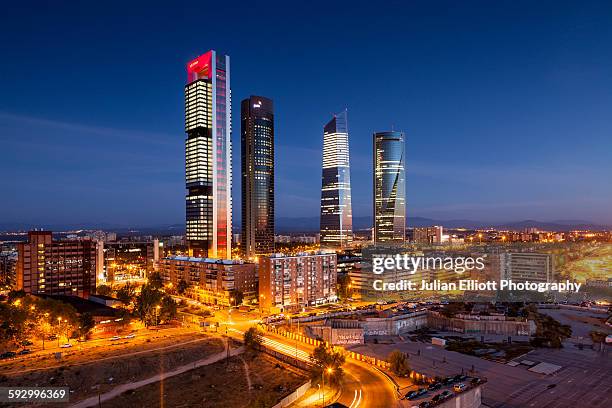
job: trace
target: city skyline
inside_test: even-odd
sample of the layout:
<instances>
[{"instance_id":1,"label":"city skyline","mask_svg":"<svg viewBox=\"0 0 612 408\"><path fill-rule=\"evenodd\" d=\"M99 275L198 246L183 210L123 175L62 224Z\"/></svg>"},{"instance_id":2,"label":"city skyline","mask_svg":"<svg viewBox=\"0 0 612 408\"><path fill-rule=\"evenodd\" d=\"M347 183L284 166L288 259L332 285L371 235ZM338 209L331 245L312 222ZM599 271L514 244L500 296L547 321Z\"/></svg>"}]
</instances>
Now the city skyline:
<instances>
[{"instance_id":1,"label":"city skyline","mask_svg":"<svg viewBox=\"0 0 612 408\"><path fill-rule=\"evenodd\" d=\"M146 41L124 25L125 19L83 6L71 9L72 14L100 15L111 30L97 30L64 19L62 6L40 21L16 42L7 41L0 85L6 90L0 97L0 130L6 154L0 168L7 198L0 205L4 223L116 223L122 225L151 225L181 223L185 206L177 198L183 189L181 131L183 63L212 47L233 56L234 100L253 94L267 94L278 104L277 143L277 217L318 216L320 203L318 169L322 154L319 144L321 122L338 108L347 107L351 114L351 154L354 159L353 180L368 178L371 164L369 135L374 131L395 128L409 134L406 177L410 192L406 206L410 215L440 219L469 219L499 223L529 219L547 221L571 219L611 225L612 188L607 180L612 169L608 159L610 122L606 107L612 102L607 92L610 57L603 46L612 33L604 18L610 7L593 2L585 5L565 5L549 16L547 5L486 6L475 13L470 7L455 10L456 14L438 16L429 5L394 6L386 10L355 8L346 15L349 30L323 48L318 40L329 35L290 25L286 10L275 10L268 17L286 27L287 39L276 38L268 28L258 33L278 48L298 43L300 51L279 55L242 43L244 30L230 30L214 21L205 44L198 36L191 36L190 17L162 39L156 34ZM361 52L392 55L398 64L381 68L382 75L362 75ZM353 183L353 216L362 217L371 214L371 186ZM374 17L394 23L405 17L406 23L386 34L370 31L365 39L357 28ZM108 59L103 65L87 44L62 28L74 24L103 45ZM135 28L162 16L161 10L134 8L124 10ZM45 61L45 92L30 85L29 78L37 76L39 61ZM234 219L240 219L238 166L234 166ZM323 23L330 17L305 10L306 14ZM341 61L322 70L319 60ZM17 18L5 25L10 40ZM6 15L20 14L19 6L10 5ZM35 198L42 193L47 196L43 209ZM473 34L464 31L463 21L471 22ZM308 73L309 85L294 80ZM100 96L81 103L91 91ZM120 196L122 205L106 206ZM233 144L238 147L239 133L233 132ZM427 25L433 20L440 26L438 31ZM234 16L239 23L247 15L238 13ZM156 61L143 70L143 60ZM362 94L367 87L372 92L367 99ZM312 103L323 95L325 103ZM86 64L87 70L70 68ZM228 27L241 27L235 20ZM132 72L141 72L138 82Z\"/></svg>"}]
</instances>

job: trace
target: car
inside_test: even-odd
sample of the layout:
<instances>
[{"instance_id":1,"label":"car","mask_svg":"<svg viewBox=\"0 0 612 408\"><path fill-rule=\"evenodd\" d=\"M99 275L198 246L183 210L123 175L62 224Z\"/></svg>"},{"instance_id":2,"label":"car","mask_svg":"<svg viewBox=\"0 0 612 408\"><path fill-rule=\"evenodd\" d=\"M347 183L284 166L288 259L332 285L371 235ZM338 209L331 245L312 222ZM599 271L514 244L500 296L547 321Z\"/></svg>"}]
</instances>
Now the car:
<instances>
[{"instance_id":1,"label":"car","mask_svg":"<svg viewBox=\"0 0 612 408\"><path fill-rule=\"evenodd\" d=\"M442 394L440 393L441 394L437 394L432 397L431 402L436 403L437 403L437 402L442 400Z\"/></svg>"},{"instance_id":2,"label":"car","mask_svg":"<svg viewBox=\"0 0 612 408\"><path fill-rule=\"evenodd\" d=\"M439 401L443 401L449 398L453 395L450 391L446 390L440 394L440 398Z\"/></svg>"},{"instance_id":3,"label":"car","mask_svg":"<svg viewBox=\"0 0 612 408\"><path fill-rule=\"evenodd\" d=\"M454 380L457 382L461 381L465 381L467 378L467 376L462 374L454 376Z\"/></svg>"},{"instance_id":4,"label":"car","mask_svg":"<svg viewBox=\"0 0 612 408\"><path fill-rule=\"evenodd\" d=\"M425 388L419 388L417 391L417 395L420 396L427 394L428 390Z\"/></svg>"},{"instance_id":5,"label":"car","mask_svg":"<svg viewBox=\"0 0 612 408\"><path fill-rule=\"evenodd\" d=\"M464 383L454 384L453 390L458 393L459 393L465 390L466 389L466 385Z\"/></svg>"},{"instance_id":6,"label":"car","mask_svg":"<svg viewBox=\"0 0 612 408\"><path fill-rule=\"evenodd\" d=\"M33 345L33 342L29 341L30 340L26 340L21 343L23 347L24 346L28 346Z\"/></svg>"},{"instance_id":7,"label":"car","mask_svg":"<svg viewBox=\"0 0 612 408\"><path fill-rule=\"evenodd\" d=\"M425 401L421 402L418 406L420 408L428 408L432 406L431 402L429 401Z\"/></svg>"},{"instance_id":8,"label":"car","mask_svg":"<svg viewBox=\"0 0 612 408\"><path fill-rule=\"evenodd\" d=\"M11 351L7 351L7 352L0 354L0 359L3 359L15 357L16 353Z\"/></svg>"},{"instance_id":9,"label":"car","mask_svg":"<svg viewBox=\"0 0 612 408\"><path fill-rule=\"evenodd\" d=\"M443 385L439 382L436 382L429 385L428 388L429 391L433 391L441 388L442 386Z\"/></svg>"},{"instance_id":10,"label":"car","mask_svg":"<svg viewBox=\"0 0 612 408\"><path fill-rule=\"evenodd\" d=\"M414 390L409 392L405 395L405 399L411 400L417 398L419 395L417 390Z\"/></svg>"},{"instance_id":11,"label":"car","mask_svg":"<svg viewBox=\"0 0 612 408\"><path fill-rule=\"evenodd\" d=\"M125 336L124 338L127 339L131 339L136 337L137 336L133 333L130 334Z\"/></svg>"},{"instance_id":12,"label":"car","mask_svg":"<svg viewBox=\"0 0 612 408\"><path fill-rule=\"evenodd\" d=\"M68 343L64 343L66 344L63 344L59 347L64 348L68 348L72 347L72 344Z\"/></svg>"},{"instance_id":13,"label":"car","mask_svg":"<svg viewBox=\"0 0 612 408\"><path fill-rule=\"evenodd\" d=\"M473 377L470 381L471 384L476 385L481 383L484 381L480 378L476 377L474 379Z\"/></svg>"},{"instance_id":14,"label":"car","mask_svg":"<svg viewBox=\"0 0 612 408\"><path fill-rule=\"evenodd\" d=\"M112 341L120 340L122 338L119 336L114 336L109 339Z\"/></svg>"},{"instance_id":15,"label":"car","mask_svg":"<svg viewBox=\"0 0 612 408\"><path fill-rule=\"evenodd\" d=\"M447 377L442 381L444 385L449 385L453 383L454 381L455 383L455 381L454 377Z\"/></svg>"},{"instance_id":16,"label":"car","mask_svg":"<svg viewBox=\"0 0 612 408\"><path fill-rule=\"evenodd\" d=\"M31 352L31 350L27 349L23 349L16 354L20 355L24 355L32 353Z\"/></svg>"}]
</instances>

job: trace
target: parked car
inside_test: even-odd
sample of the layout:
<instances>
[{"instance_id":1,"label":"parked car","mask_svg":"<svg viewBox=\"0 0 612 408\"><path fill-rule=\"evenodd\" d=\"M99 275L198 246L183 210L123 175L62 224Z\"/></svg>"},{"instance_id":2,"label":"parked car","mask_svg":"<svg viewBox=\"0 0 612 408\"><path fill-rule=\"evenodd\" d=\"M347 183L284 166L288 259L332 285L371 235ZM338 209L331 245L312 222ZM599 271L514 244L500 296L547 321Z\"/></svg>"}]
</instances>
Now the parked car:
<instances>
[{"instance_id":1,"label":"parked car","mask_svg":"<svg viewBox=\"0 0 612 408\"><path fill-rule=\"evenodd\" d=\"M443 401L449 398L453 395L450 391L446 390L440 394L441 396L440 401Z\"/></svg>"},{"instance_id":2,"label":"parked car","mask_svg":"<svg viewBox=\"0 0 612 408\"><path fill-rule=\"evenodd\" d=\"M441 388L442 386L443 385L439 382L436 382L429 385L428 388L429 391L433 391Z\"/></svg>"},{"instance_id":3,"label":"parked car","mask_svg":"<svg viewBox=\"0 0 612 408\"><path fill-rule=\"evenodd\" d=\"M72 347L72 344L68 343L64 343L66 344L63 344L59 347L64 348L68 348Z\"/></svg>"},{"instance_id":4,"label":"parked car","mask_svg":"<svg viewBox=\"0 0 612 408\"><path fill-rule=\"evenodd\" d=\"M122 338L119 336L114 336L109 339L112 341L120 340Z\"/></svg>"},{"instance_id":5,"label":"parked car","mask_svg":"<svg viewBox=\"0 0 612 408\"><path fill-rule=\"evenodd\" d=\"M428 390L425 388L419 388L417 391L418 396L421 396L427 394Z\"/></svg>"},{"instance_id":6,"label":"parked car","mask_svg":"<svg viewBox=\"0 0 612 408\"><path fill-rule=\"evenodd\" d=\"M454 381L455 383L455 381L454 377L447 377L442 381L444 385L451 385Z\"/></svg>"},{"instance_id":7,"label":"parked car","mask_svg":"<svg viewBox=\"0 0 612 408\"><path fill-rule=\"evenodd\" d=\"M130 334L125 336L124 338L129 339L131 339L135 337L136 335L133 333Z\"/></svg>"},{"instance_id":8,"label":"parked car","mask_svg":"<svg viewBox=\"0 0 612 408\"><path fill-rule=\"evenodd\" d=\"M418 406L420 408L428 408L432 406L432 403L429 401L425 401L421 402Z\"/></svg>"},{"instance_id":9,"label":"parked car","mask_svg":"<svg viewBox=\"0 0 612 408\"><path fill-rule=\"evenodd\" d=\"M464 383L454 384L453 390L458 393L459 393L465 390L466 389L466 385Z\"/></svg>"},{"instance_id":10,"label":"parked car","mask_svg":"<svg viewBox=\"0 0 612 408\"><path fill-rule=\"evenodd\" d=\"M30 352L32 351L28 349L24 349L20 351L16 354L20 355L24 355L32 353Z\"/></svg>"},{"instance_id":11,"label":"parked car","mask_svg":"<svg viewBox=\"0 0 612 408\"><path fill-rule=\"evenodd\" d=\"M419 395L417 390L413 390L413 391L408 392L405 396L406 399L411 400L417 398L418 396Z\"/></svg>"},{"instance_id":12,"label":"parked car","mask_svg":"<svg viewBox=\"0 0 612 408\"><path fill-rule=\"evenodd\" d=\"M32 342L28 340L24 340L21 344L23 345L21 346L28 346L33 345L33 342Z\"/></svg>"},{"instance_id":13,"label":"parked car","mask_svg":"<svg viewBox=\"0 0 612 408\"><path fill-rule=\"evenodd\" d=\"M7 352L0 354L0 359L3 359L15 357L16 353L11 351L7 351Z\"/></svg>"},{"instance_id":14,"label":"parked car","mask_svg":"<svg viewBox=\"0 0 612 408\"><path fill-rule=\"evenodd\" d=\"M454 376L454 380L457 382L461 381L465 381L467 378L467 376L462 374Z\"/></svg>"}]
</instances>

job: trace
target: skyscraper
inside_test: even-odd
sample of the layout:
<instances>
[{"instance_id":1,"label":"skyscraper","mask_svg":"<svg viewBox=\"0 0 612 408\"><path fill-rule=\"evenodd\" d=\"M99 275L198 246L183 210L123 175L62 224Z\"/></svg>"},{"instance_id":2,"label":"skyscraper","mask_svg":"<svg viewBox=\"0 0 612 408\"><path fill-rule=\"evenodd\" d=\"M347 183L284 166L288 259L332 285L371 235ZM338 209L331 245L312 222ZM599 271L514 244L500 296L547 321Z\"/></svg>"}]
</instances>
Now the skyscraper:
<instances>
[{"instance_id":1,"label":"skyscraper","mask_svg":"<svg viewBox=\"0 0 612 408\"><path fill-rule=\"evenodd\" d=\"M241 247L246 257L263 254L271 254L274 250L274 115L273 102L269 99L259 96L251 96L241 102L241 153L242 175L242 226Z\"/></svg>"},{"instance_id":2,"label":"skyscraper","mask_svg":"<svg viewBox=\"0 0 612 408\"><path fill-rule=\"evenodd\" d=\"M222 258L231 259L231 236L232 226L231 187L232 183L231 150L231 110L230 65L229 56L219 54L211 50L187 64L187 83L185 87L186 172L186 237L191 255L201 257Z\"/></svg>"},{"instance_id":3,"label":"skyscraper","mask_svg":"<svg viewBox=\"0 0 612 408\"><path fill-rule=\"evenodd\" d=\"M404 136L403 132L392 131L373 133L373 157L374 173L373 177L374 238L374 243L389 242L405 242L405 199Z\"/></svg>"},{"instance_id":4,"label":"skyscraper","mask_svg":"<svg viewBox=\"0 0 612 408\"><path fill-rule=\"evenodd\" d=\"M323 142L322 181L321 202L320 230L322 246L332 246L343 247L352 242L352 217L349 148L347 120L347 111L336 114L324 127Z\"/></svg>"}]
</instances>

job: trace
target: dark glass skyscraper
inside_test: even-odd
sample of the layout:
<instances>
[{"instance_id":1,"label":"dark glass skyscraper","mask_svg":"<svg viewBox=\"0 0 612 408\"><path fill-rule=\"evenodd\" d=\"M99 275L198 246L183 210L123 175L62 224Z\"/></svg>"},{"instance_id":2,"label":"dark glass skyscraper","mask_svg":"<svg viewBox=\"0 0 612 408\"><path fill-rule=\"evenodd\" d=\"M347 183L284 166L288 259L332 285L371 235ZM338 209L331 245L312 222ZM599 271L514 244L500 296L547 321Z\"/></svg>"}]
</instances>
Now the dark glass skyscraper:
<instances>
[{"instance_id":1,"label":"dark glass skyscraper","mask_svg":"<svg viewBox=\"0 0 612 408\"><path fill-rule=\"evenodd\" d=\"M320 227L321 241L321 246L343 247L352 242L352 217L351 194L348 129L347 122L347 111L336 114L324 127L323 143L322 182Z\"/></svg>"},{"instance_id":2,"label":"dark glass skyscraper","mask_svg":"<svg viewBox=\"0 0 612 408\"><path fill-rule=\"evenodd\" d=\"M271 254L274 250L274 112L272 100L259 96L251 96L241 102L241 153L242 175L242 235L241 242L243 253L247 257L263 254Z\"/></svg>"},{"instance_id":3,"label":"dark glass skyscraper","mask_svg":"<svg viewBox=\"0 0 612 408\"><path fill-rule=\"evenodd\" d=\"M404 132L391 131L374 133L373 138L373 159L374 171L373 184L374 190L373 194L374 222L374 243L389 242L405 242L405 173Z\"/></svg>"},{"instance_id":4,"label":"dark glass skyscraper","mask_svg":"<svg viewBox=\"0 0 612 408\"><path fill-rule=\"evenodd\" d=\"M200 257L231 259L231 238L232 224L231 191L231 102L229 57L211 50L187 64L187 83L185 91L186 171L186 233L190 254Z\"/></svg>"}]
</instances>

